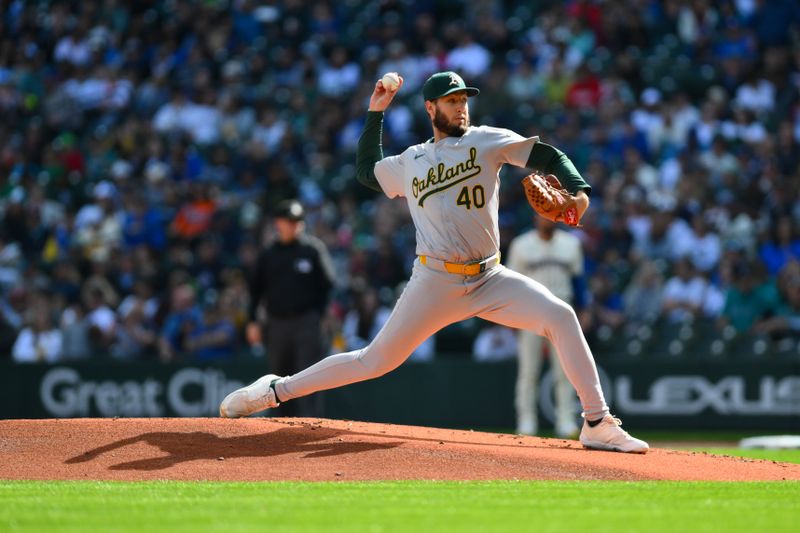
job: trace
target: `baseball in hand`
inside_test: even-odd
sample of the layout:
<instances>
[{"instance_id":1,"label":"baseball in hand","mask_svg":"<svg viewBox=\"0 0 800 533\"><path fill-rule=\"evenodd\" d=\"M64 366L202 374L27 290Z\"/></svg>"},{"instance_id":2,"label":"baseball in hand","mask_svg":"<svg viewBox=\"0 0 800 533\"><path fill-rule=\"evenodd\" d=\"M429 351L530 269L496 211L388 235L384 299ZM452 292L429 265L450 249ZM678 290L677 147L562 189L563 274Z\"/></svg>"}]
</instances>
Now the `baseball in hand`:
<instances>
[{"instance_id":1,"label":"baseball in hand","mask_svg":"<svg viewBox=\"0 0 800 533\"><path fill-rule=\"evenodd\" d=\"M398 89L400 84L400 80L399 75L395 72L389 72L384 74L381 80L383 86L386 90L390 91L394 91Z\"/></svg>"}]
</instances>

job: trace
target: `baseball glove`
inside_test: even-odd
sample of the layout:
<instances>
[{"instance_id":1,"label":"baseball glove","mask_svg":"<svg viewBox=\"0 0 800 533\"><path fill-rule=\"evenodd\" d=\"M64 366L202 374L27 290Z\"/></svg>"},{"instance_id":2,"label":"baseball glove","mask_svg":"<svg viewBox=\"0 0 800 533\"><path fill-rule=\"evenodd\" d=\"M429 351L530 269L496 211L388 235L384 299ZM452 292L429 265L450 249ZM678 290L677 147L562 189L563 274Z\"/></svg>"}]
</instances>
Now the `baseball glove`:
<instances>
[{"instance_id":1,"label":"baseball glove","mask_svg":"<svg viewBox=\"0 0 800 533\"><path fill-rule=\"evenodd\" d=\"M580 226L576 198L565 189L554 175L550 174L544 176L535 172L523 178L522 182L528 202L539 215L554 222L563 222L572 226Z\"/></svg>"}]
</instances>

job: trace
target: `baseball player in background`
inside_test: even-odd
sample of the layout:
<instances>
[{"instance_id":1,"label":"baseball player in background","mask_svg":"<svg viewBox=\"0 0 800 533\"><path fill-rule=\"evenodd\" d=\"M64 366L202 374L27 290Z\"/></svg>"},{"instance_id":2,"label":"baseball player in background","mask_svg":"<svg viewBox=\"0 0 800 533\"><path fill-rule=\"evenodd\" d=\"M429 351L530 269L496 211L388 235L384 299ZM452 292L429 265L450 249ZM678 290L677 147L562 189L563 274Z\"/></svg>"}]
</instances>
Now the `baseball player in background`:
<instances>
[{"instance_id":1,"label":"baseball player in background","mask_svg":"<svg viewBox=\"0 0 800 533\"><path fill-rule=\"evenodd\" d=\"M507 129L470 125L468 98L480 92L452 71L433 74L423 85L424 107L431 121L433 137L394 156L383 157L381 141L384 112L403 84L387 89L379 79L375 85L357 152L357 180L391 198L405 197L416 229L417 255L411 277L387 322L372 342L360 350L333 355L291 376L265 375L253 383L229 394L220 405L221 417L245 416L309 394L381 376L401 365L418 345L443 327L474 316L544 336L552 342L568 378L577 391L585 418L579 440L588 448L645 454L649 445L623 431L620 421L609 413L592 355L573 309L543 285L500 264L498 215L499 171L504 164L537 169L555 176L575 196L578 220L588 207L590 188L564 153L534 137L527 138ZM494 394L479 384L471 384L478 396Z\"/></svg>"},{"instance_id":2,"label":"baseball player in background","mask_svg":"<svg viewBox=\"0 0 800 533\"><path fill-rule=\"evenodd\" d=\"M584 259L580 241L576 236L557 227L556 223L541 217L537 217L534 229L516 237L509 245L508 267L529 277L545 286L557 297L569 304L573 304L573 279L582 275ZM519 334L518 369L515 393L515 404L517 419L517 433L535 435L538 430L537 403L537 388L544 351L547 346L555 388L555 434L563 438L574 438L580 430L575 422L575 410L574 391L570 384L551 343L545 338L529 330L521 330Z\"/></svg>"}]
</instances>

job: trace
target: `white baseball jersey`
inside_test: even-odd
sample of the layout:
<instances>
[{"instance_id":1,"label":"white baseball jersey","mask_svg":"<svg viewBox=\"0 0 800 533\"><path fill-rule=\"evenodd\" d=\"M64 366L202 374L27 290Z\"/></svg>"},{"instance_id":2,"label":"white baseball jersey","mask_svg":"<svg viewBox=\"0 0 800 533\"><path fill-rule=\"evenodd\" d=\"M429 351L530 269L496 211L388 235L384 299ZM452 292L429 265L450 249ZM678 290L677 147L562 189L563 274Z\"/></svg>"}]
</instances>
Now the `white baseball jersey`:
<instances>
[{"instance_id":1,"label":"white baseball jersey","mask_svg":"<svg viewBox=\"0 0 800 533\"><path fill-rule=\"evenodd\" d=\"M536 230L529 231L515 238L509 245L508 267L541 283L547 287L558 297L567 302L571 302L573 297L572 278L583 274L583 256L580 240L574 235L560 229L555 229L553 236L550 240L545 240L540 237Z\"/></svg>"},{"instance_id":2,"label":"white baseball jersey","mask_svg":"<svg viewBox=\"0 0 800 533\"><path fill-rule=\"evenodd\" d=\"M462 137L447 137L436 142L431 141L409 147L402 154L384 158L375 165L374 172L381 187L388 197L405 197L416 228L417 253L442 260L461 263L488 257L499 251L498 207L499 199L499 170L506 163L522 167L526 164L533 146L538 140L537 136L526 138L508 129L481 126L470 127Z\"/></svg>"}]
</instances>

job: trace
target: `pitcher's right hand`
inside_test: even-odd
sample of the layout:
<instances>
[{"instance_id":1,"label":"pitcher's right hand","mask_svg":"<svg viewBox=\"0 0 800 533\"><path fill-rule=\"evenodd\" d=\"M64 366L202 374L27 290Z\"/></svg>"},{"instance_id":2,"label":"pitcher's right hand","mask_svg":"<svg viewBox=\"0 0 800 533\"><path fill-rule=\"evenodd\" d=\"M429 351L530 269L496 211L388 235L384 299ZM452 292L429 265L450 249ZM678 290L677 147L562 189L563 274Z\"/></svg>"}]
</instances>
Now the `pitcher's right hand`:
<instances>
[{"instance_id":1,"label":"pitcher's right hand","mask_svg":"<svg viewBox=\"0 0 800 533\"><path fill-rule=\"evenodd\" d=\"M404 81L402 76L399 76L400 83L396 90L391 91L385 88L381 80L377 81L372 95L370 99L369 107L368 111L384 111L389 105L398 91L402 88Z\"/></svg>"}]
</instances>

